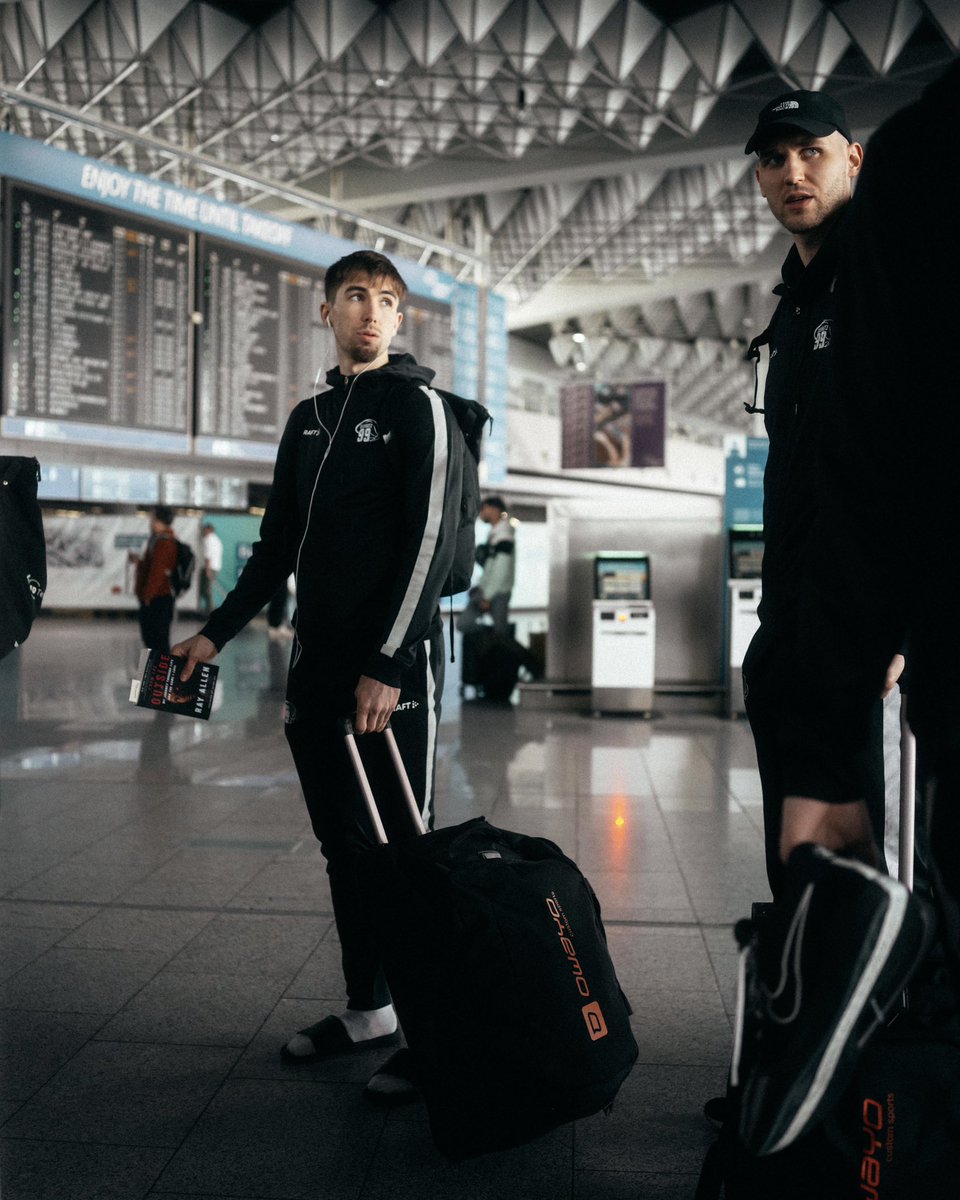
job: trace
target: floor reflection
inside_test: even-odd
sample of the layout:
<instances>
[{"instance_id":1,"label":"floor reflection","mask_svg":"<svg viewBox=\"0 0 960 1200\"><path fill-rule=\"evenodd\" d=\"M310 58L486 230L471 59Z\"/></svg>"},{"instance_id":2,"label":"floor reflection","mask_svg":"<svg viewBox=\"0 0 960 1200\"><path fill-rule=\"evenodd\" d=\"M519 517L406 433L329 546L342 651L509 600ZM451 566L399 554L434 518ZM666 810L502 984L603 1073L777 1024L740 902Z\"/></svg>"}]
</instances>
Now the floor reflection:
<instances>
[{"instance_id":1,"label":"floor reflection","mask_svg":"<svg viewBox=\"0 0 960 1200\"><path fill-rule=\"evenodd\" d=\"M745 724L710 718L611 719L461 701L456 664L448 669L438 747L436 808L441 826L480 815L506 828L552 839L581 865L599 896L617 968L632 1000L642 1061L620 1094L615 1125L598 1119L452 1176L435 1156L421 1113L386 1115L362 1105L360 1087L372 1064L354 1059L292 1075L276 1054L281 1040L343 1001L323 860L310 831L283 733L281 707L290 645L269 641L265 625L253 624L219 656L218 704L210 722L139 709L127 699L141 649L135 622L43 617L22 649L0 663L0 1066L0 1162L59 1181L87 1178L116 1196L218 1194L223 1164L243 1162L242 1195L251 1198L317 1195L317 1153L331 1154L330 1121L374 1187L328 1173L321 1183L325 1200L369 1200L388 1195L464 1200L513 1195L531 1200L594 1200L614 1194L688 1200L711 1132L699 1117L703 1101L723 1088L728 1054L735 959L729 926L766 892L752 749ZM131 1118L130 1096L161 1096L169 1127L162 1135ZM142 1186L128 1183L131 1161L151 1163ZM544 1154L562 1170L545 1183ZM180 621L173 636L195 632L195 622Z\"/></svg>"}]
</instances>

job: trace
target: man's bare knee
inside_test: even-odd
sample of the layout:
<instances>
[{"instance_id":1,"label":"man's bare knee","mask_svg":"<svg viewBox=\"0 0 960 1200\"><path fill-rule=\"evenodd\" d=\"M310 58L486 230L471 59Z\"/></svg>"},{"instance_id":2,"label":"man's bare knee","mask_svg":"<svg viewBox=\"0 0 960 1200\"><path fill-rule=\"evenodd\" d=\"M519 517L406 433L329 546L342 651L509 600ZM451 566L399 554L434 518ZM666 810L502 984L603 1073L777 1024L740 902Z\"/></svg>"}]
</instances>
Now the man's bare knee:
<instances>
[{"instance_id":1,"label":"man's bare knee","mask_svg":"<svg viewBox=\"0 0 960 1200\"><path fill-rule=\"evenodd\" d=\"M783 821L780 848L781 860L786 862L795 847L805 843L812 843L833 851L844 851L872 865L877 865L878 859L865 803L861 801L839 804L833 804L807 797L790 796L784 800Z\"/></svg>"}]
</instances>

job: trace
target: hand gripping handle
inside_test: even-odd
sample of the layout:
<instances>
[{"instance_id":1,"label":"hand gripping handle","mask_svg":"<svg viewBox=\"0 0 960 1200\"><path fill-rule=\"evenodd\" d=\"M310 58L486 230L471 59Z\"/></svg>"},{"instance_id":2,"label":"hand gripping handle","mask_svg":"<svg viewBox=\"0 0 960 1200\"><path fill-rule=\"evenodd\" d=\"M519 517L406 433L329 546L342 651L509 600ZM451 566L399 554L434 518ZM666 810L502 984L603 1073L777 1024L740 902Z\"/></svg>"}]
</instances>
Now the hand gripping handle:
<instances>
[{"instance_id":1,"label":"hand gripping handle","mask_svg":"<svg viewBox=\"0 0 960 1200\"><path fill-rule=\"evenodd\" d=\"M359 753L352 721L346 717L341 723L347 750L353 766L377 840L382 845L387 843L387 838L377 803ZM421 813L407 775L392 729L388 723L383 733L393 765L417 833L422 834L426 832Z\"/></svg>"}]
</instances>

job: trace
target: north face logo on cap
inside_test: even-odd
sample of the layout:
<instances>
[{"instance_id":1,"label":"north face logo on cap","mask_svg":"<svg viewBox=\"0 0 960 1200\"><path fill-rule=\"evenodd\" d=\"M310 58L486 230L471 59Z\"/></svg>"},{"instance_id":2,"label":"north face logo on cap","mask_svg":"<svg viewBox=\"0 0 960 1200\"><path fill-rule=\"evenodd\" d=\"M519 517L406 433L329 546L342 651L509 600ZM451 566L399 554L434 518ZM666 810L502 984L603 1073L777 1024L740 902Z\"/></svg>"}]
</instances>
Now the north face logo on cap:
<instances>
[{"instance_id":1,"label":"north face logo on cap","mask_svg":"<svg viewBox=\"0 0 960 1200\"><path fill-rule=\"evenodd\" d=\"M800 107L799 102L792 100L788 100L781 103L772 109L771 112L778 112L793 109L797 109Z\"/></svg>"}]
</instances>

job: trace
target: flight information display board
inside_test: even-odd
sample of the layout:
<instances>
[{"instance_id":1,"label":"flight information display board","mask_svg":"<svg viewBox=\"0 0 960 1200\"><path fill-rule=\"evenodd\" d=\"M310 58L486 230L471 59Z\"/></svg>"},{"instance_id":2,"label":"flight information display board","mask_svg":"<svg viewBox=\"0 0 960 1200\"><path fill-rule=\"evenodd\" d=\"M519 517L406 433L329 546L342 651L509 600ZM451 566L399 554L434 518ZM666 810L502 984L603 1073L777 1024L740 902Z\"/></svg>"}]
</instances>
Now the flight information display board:
<instances>
[{"instance_id":1,"label":"flight information display board","mask_svg":"<svg viewBox=\"0 0 960 1200\"><path fill-rule=\"evenodd\" d=\"M159 500L159 479L157 471L102 467L80 467L80 501L134 504L157 504Z\"/></svg>"},{"instance_id":2,"label":"flight information display board","mask_svg":"<svg viewBox=\"0 0 960 1200\"><path fill-rule=\"evenodd\" d=\"M319 323L326 263L309 244L304 260L157 220L51 190L58 185L29 175L3 180L3 349L0 435L13 438L244 461L272 461L290 412L337 361L333 334ZM469 363L475 376L477 356L465 331L454 322L458 291L413 264L406 264L415 284L427 294L410 293L403 303L404 321L390 349L410 353L433 371L437 387L450 389ZM123 172L116 174L116 194L126 196ZM134 183L149 200L153 185ZM82 179L100 170L85 162ZM455 360L454 337L462 353Z\"/></svg>"},{"instance_id":3,"label":"flight information display board","mask_svg":"<svg viewBox=\"0 0 960 1200\"><path fill-rule=\"evenodd\" d=\"M218 448L233 455L259 457L258 444L268 447L272 458L292 406L313 392L317 370L330 350L325 346L320 318L320 305L323 299L323 268L306 268L228 244L205 239L201 249L203 327L197 421L198 450L214 454Z\"/></svg>"},{"instance_id":4,"label":"flight information display board","mask_svg":"<svg viewBox=\"0 0 960 1200\"><path fill-rule=\"evenodd\" d=\"M421 365L431 368L435 373L433 383L436 387L447 390L453 390L454 359L453 354L453 313L451 305L440 301L411 294L407 297L402 306L404 320L391 345L391 352L411 353Z\"/></svg>"},{"instance_id":5,"label":"flight information display board","mask_svg":"<svg viewBox=\"0 0 960 1200\"><path fill-rule=\"evenodd\" d=\"M121 446L182 450L188 447L189 422L190 250L188 234L11 183L6 194L8 242L5 276L4 433L103 443Z\"/></svg>"},{"instance_id":6,"label":"flight information display board","mask_svg":"<svg viewBox=\"0 0 960 1200\"><path fill-rule=\"evenodd\" d=\"M248 481L241 477L216 477L178 473L163 473L160 479L161 502L174 507L192 507L200 509L226 509L245 510L248 506Z\"/></svg>"}]
</instances>

